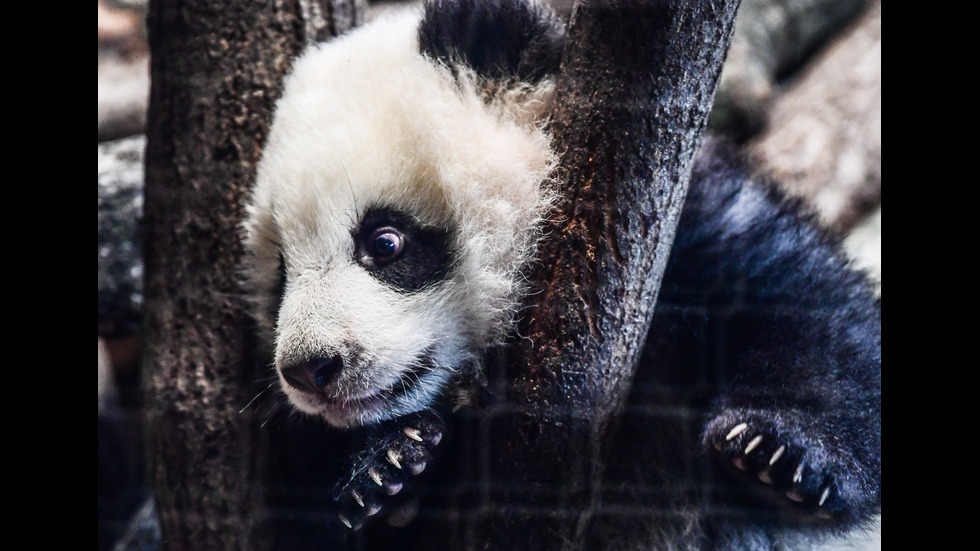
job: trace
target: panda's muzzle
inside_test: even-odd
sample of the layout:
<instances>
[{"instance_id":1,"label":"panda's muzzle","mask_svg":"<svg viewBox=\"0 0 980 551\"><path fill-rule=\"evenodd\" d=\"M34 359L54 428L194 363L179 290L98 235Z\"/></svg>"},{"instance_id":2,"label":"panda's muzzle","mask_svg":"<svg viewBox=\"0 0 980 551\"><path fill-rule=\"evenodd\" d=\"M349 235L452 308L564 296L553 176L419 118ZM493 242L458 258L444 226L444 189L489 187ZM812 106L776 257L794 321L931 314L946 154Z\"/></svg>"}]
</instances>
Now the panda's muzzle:
<instances>
[{"instance_id":1,"label":"panda's muzzle","mask_svg":"<svg viewBox=\"0 0 980 551\"><path fill-rule=\"evenodd\" d=\"M283 367L281 371L284 379L289 385L298 390L313 393L319 393L336 379L343 367L343 360L338 354L331 357L320 357Z\"/></svg>"}]
</instances>

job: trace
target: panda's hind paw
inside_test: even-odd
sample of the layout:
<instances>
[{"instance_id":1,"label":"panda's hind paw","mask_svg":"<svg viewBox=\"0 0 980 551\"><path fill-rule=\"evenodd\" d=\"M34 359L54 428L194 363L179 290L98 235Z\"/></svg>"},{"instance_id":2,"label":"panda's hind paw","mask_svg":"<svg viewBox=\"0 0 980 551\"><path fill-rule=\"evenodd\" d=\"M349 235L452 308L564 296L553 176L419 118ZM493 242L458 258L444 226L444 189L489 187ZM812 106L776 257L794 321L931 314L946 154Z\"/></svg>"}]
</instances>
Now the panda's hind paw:
<instances>
[{"instance_id":1,"label":"panda's hind paw","mask_svg":"<svg viewBox=\"0 0 980 551\"><path fill-rule=\"evenodd\" d=\"M825 449L818 434L808 434L795 423L779 416L758 412L743 411L738 413L730 412L720 415L707 425L703 441L723 466L770 498L816 519L831 519L845 513L850 505L841 494L839 479L843 465L834 461L834 454Z\"/></svg>"}]
</instances>

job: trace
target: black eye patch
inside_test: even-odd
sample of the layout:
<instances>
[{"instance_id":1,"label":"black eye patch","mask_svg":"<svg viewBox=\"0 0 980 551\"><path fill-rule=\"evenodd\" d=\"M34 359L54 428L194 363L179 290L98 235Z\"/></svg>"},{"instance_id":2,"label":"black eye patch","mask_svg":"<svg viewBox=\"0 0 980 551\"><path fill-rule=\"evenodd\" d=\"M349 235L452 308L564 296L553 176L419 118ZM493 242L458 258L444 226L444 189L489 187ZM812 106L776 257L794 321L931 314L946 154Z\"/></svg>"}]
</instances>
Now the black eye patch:
<instances>
[{"instance_id":1,"label":"black eye patch","mask_svg":"<svg viewBox=\"0 0 980 551\"><path fill-rule=\"evenodd\" d=\"M442 228L421 225L413 217L395 210L386 208L371 208L364 216L354 236L356 248L357 261L362 265L378 280L404 291L418 291L445 279L451 268L453 256L450 247L450 236L448 231Z\"/></svg>"}]
</instances>

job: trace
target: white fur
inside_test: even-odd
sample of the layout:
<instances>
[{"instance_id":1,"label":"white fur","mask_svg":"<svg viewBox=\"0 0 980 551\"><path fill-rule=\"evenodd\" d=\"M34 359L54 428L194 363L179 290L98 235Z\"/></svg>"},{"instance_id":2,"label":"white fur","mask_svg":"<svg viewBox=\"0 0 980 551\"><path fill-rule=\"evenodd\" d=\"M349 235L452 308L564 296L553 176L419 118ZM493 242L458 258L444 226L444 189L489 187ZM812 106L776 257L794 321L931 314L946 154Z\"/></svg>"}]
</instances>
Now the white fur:
<instances>
[{"instance_id":1,"label":"white fur","mask_svg":"<svg viewBox=\"0 0 980 551\"><path fill-rule=\"evenodd\" d=\"M539 239L538 225L550 205L549 178L556 159L539 121L553 87L549 81L535 88L509 87L488 92L476 78L462 70L458 81L450 70L417 53L417 16L394 15L313 48L298 59L286 82L262 156L245 224L248 292L253 298L261 336L273 342L276 367L316 357L340 355L346 364L338 379L326 389L328 402L282 385L293 406L338 426L351 426L378 421L426 407L443 390L454 371L476 366L482 351L504 337L522 292L520 272ZM395 290L377 280L356 261L352 233L368 207L394 207L415 217L422 223L451 230L456 261L447 281L414 293ZM391 399L378 399L379 390L406 384L404 377L426 355L435 363L408 384L410 391ZM276 322L279 251L285 259L288 282Z\"/></svg>"}]
</instances>

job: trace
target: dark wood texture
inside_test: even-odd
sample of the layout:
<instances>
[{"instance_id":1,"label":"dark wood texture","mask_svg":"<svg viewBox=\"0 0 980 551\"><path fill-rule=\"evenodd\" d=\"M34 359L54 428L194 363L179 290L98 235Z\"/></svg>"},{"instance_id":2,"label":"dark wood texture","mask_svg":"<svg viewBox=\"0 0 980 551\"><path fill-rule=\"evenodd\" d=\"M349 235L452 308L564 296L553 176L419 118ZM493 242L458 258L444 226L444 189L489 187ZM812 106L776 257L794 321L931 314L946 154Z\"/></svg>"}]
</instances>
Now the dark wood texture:
<instances>
[{"instance_id":1,"label":"dark wood texture","mask_svg":"<svg viewBox=\"0 0 980 551\"><path fill-rule=\"evenodd\" d=\"M284 73L306 42L339 31L357 21L363 1L328 2L183 0L151 2L147 23L151 55L151 86L147 126L145 201L144 425L150 480L160 520L165 549L263 549L269 545L264 518L265 453L255 417L245 406L254 395L253 385L258 377L237 275L242 249L239 230L245 202Z\"/></svg>"}]
</instances>

